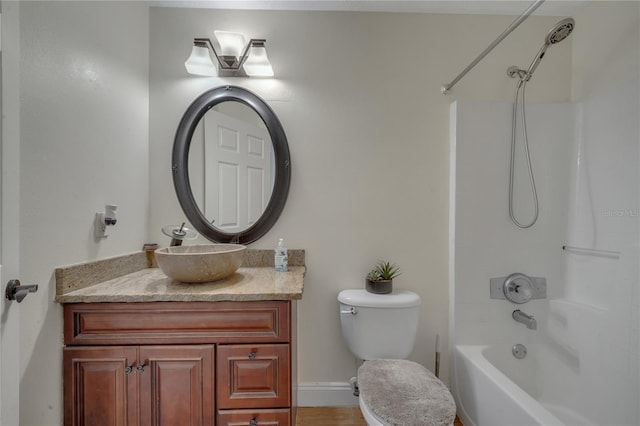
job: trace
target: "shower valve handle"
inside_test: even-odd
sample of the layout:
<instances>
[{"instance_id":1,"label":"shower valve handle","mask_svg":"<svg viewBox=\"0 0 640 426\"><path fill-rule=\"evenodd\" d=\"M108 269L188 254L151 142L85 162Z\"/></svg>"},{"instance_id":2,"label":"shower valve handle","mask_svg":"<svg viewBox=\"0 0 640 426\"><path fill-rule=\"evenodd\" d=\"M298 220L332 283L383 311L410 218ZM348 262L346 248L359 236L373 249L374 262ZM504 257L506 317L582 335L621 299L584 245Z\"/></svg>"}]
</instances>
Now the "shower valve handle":
<instances>
[{"instance_id":1,"label":"shower valve handle","mask_svg":"<svg viewBox=\"0 0 640 426\"><path fill-rule=\"evenodd\" d=\"M545 277L530 277L521 273L515 273L506 277L494 278L490 279L490 299L505 299L517 304L521 304L533 299L545 299L547 285Z\"/></svg>"}]
</instances>

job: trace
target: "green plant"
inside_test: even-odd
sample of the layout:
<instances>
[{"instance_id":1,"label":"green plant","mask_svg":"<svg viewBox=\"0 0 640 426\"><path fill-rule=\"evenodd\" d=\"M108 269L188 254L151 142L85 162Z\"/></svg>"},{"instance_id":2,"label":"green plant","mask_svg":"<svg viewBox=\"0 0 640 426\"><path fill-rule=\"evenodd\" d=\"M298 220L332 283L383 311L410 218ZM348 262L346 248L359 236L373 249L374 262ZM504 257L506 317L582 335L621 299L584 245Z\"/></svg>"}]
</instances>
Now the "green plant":
<instances>
[{"instance_id":1,"label":"green plant","mask_svg":"<svg viewBox=\"0 0 640 426\"><path fill-rule=\"evenodd\" d=\"M370 281L374 281L391 280L395 277L401 274L399 267L396 265L387 261L380 260L370 272L368 273L366 278Z\"/></svg>"},{"instance_id":2,"label":"green plant","mask_svg":"<svg viewBox=\"0 0 640 426\"><path fill-rule=\"evenodd\" d=\"M372 281L376 281L381 280L380 276L377 270L376 269L372 269L367 275L367 280Z\"/></svg>"}]
</instances>

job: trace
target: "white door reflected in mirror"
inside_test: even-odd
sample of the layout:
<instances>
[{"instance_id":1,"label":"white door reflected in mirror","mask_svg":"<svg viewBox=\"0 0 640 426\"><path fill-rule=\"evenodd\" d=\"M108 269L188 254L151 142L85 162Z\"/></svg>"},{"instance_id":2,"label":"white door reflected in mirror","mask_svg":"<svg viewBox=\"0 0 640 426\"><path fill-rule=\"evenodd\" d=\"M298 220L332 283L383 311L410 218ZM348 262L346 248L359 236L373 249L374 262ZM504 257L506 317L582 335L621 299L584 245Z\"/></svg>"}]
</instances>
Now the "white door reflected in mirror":
<instances>
[{"instance_id":1,"label":"white door reflected in mirror","mask_svg":"<svg viewBox=\"0 0 640 426\"><path fill-rule=\"evenodd\" d=\"M269 200L273 183L272 168L273 154L267 129L216 111L210 111L205 115L204 144L205 166L204 176L205 184L205 217L215 220L214 225L225 232L234 233L248 228L260 218Z\"/></svg>"},{"instance_id":2,"label":"white door reflected in mirror","mask_svg":"<svg viewBox=\"0 0 640 426\"><path fill-rule=\"evenodd\" d=\"M194 190L200 186L198 203L206 218L219 230L228 233L236 233L248 229L261 217L271 197L275 176L274 152L269 133L261 119L253 110L238 102L223 102L207 112L199 124L200 131L194 133L189 161L194 182L198 176L198 184L193 186ZM199 171L198 163L203 169ZM201 159L197 153L202 153Z\"/></svg>"}]
</instances>

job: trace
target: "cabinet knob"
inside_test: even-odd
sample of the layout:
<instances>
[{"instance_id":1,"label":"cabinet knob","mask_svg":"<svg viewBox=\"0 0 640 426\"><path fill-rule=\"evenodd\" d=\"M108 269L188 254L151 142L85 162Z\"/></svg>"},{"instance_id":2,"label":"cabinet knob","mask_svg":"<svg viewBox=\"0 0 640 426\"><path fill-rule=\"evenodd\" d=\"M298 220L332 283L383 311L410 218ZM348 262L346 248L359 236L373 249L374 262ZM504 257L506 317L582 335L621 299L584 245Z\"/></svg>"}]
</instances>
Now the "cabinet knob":
<instances>
[{"instance_id":1,"label":"cabinet knob","mask_svg":"<svg viewBox=\"0 0 640 426\"><path fill-rule=\"evenodd\" d=\"M146 365L145 364L141 364L136 367L136 370L141 373L144 372L144 369Z\"/></svg>"},{"instance_id":2,"label":"cabinet knob","mask_svg":"<svg viewBox=\"0 0 640 426\"><path fill-rule=\"evenodd\" d=\"M258 424L258 423L255 417L251 419L249 425L252 426L257 426Z\"/></svg>"},{"instance_id":3,"label":"cabinet knob","mask_svg":"<svg viewBox=\"0 0 640 426\"><path fill-rule=\"evenodd\" d=\"M253 350L248 356L249 359L254 359L256 356L256 354Z\"/></svg>"},{"instance_id":4,"label":"cabinet knob","mask_svg":"<svg viewBox=\"0 0 640 426\"><path fill-rule=\"evenodd\" d=\"M133 366L126 366L124 370L125 374L130 374L132 372L133 368Z\"/></svg>"}]
</instances>

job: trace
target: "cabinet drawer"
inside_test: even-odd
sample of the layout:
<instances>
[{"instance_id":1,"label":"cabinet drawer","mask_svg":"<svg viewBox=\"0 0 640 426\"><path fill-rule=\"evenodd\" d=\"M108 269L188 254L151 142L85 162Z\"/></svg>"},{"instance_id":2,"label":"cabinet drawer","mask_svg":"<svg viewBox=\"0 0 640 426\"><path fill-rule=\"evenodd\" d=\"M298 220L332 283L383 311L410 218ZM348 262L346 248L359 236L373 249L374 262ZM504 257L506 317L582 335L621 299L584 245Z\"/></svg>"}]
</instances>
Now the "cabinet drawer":
<instances>
[{"instance_id":1,"label":"cabinet drawer","mask_svg":"<svg viewBox=\"0 0 640 426\"><path fill-rule=\"evenodd\" d=\"M217 383L218 405L219 409L230 409L251 407L260 408L281 408L290 406L290 348L288 344L260 344L256 345L220 345L217 349L217 360L216 371L218 376Z\"/></svg>"},{"instance_id":2,"label":"cabinet drawer","mask_svg":"<svg viewBox=\"0 0 640 426\"><path fill-rule=\"evenodd\" d=\"M290 301L256 301L254 302L172 302L68 304L64 305L64 341L66 345L176 344L289 342L290 336Z\"/></svg>"},{"instance_id":3,"label":"cabinet drawer","mask_svg":"<svg viewBox=\"0 0 640 426\"><path fill-rule=\"evenodd\" d=\"M290 409L262 409L260 410L222 410L218 412L218 417L217 426L287 426L291 425L290 418Z\"/></svg>"}]
</instances>

